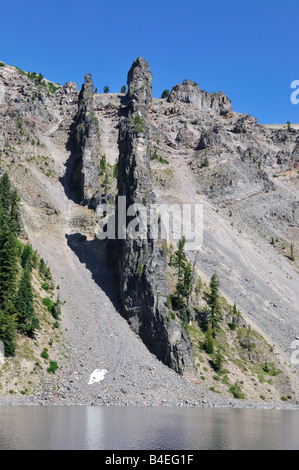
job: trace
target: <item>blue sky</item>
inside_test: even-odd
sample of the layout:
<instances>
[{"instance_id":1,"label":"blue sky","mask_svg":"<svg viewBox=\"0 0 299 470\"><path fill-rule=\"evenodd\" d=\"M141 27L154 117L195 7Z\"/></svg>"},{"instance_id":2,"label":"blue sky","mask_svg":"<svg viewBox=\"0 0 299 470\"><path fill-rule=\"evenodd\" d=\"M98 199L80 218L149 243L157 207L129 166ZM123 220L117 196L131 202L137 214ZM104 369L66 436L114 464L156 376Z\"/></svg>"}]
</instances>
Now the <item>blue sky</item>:
<instances>
[{"instance_id":1,"label":"blue sky","mask_svg":"<svg viewBox=\"0 0 299 470\"><path fill-rule=\"evenodd\" d=\"M38 0L12 0L1 4L1 41L0 60L28 71L42 72L46 78L62 84L68 81L74 81L81 87L85 73L91 72L95 86L101 92L106 84L112 92L119 92L122 85L126 84L127 73L132 63L139 55L148 61L153 74L153 96L160 97L163 89L168 89L187 78L194 80L201 88L211 92L222 91L228 95L235 111L254 115L260 123L299 122L299 106L291 103L291 82L299 79L299 4L298 0L249 0L216 0L212 1L190 0L173 1L155 0L111 0L104 2L100 0L53 0L45 2Z\"/></svg>"}]
</instances>

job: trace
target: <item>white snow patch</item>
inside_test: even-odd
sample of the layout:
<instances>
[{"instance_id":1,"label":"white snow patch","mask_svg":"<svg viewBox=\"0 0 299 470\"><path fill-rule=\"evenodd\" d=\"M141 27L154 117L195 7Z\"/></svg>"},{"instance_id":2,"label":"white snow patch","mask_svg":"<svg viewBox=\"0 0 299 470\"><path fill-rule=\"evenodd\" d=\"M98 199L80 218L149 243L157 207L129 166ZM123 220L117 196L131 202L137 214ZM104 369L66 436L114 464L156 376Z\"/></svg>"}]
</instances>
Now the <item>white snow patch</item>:
<instances>
[{"instance_id":1,"label":"white snow patch","mask_svg":"<svg viewBox=\"0 0 299 470\"><path fill-rule=\"evenodd\" d=\"M94 383L98 383L103 380L104 380L105 376L105 375L108 371L105 369L95 369L90 376L90 378L88 384L89 385L93 384Z\"/></svg>"}]
</instances>

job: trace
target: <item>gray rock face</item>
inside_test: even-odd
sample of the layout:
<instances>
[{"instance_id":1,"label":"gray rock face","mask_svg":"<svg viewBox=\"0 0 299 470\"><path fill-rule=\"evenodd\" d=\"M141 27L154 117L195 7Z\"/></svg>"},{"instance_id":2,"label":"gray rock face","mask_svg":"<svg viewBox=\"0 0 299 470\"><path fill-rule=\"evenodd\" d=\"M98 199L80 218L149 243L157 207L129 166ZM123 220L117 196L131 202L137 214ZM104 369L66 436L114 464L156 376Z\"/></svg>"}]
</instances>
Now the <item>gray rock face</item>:
<instances>
[{"instance_id":1,"label":"gray rock face","mask_svg":"<svg viewBox=\"0 0 299 470\"><path fill-rule=\"evenodd\" d=\"M0 148L1 150L5 147L6 143L6 139L3 131L2 130L1 125L0 128Z\"/></svg>"},{"instance_id":2,"label":"gray rock face","mask_svg":"<svg viewBox=\"0 0 299 470\"><path fill-rule=\"evenodd\" d=\"M166 303L169 287L165 277L166 259L161 249L160 242L151 239L148 232L146 239L131 239L127 233L125 240L117 240L117 260L120 283L120 290L124 316L133 329L142 339L151 352L155 354L161 361L181 374L186 373L191 374L194 368L192 347L189 337L176 320L168 320L168 311L166 307ZM128 76L128 102L127 117L121 118L119 132L119 163L118 196L126 196L126 208L135 203L140 203L145 206L153 201L153 197L150 164L149 134L146 119L151 107L151 73L147 62L140 57L133 64ZM118 206L117 217L120 209Z\"/></svg>"},{"instance_id":3,"label":"gray rock face","mask_svg":"<svg viewBox=\"0 0 299 470\"><path fill-rule=\"evenodd\" d=\"M140 113L144 117L146 117L148 111L151 107L152 103L152 89L151 85L152 79L152 74L148 64L142 57L138 57L134 62L128 74L128 85L129 107L131 113Z\"/></svg>"},{"instance_id":4,"label":"gray rock face","mask_svg":"<svg viewBox=\"0 0 299 470\"><path fill-rule=\"evenodd\" d=\"M61 105L68 105L77 104L79 91L78 90L77 84L73 82L67 82L57 93L58 96L60 96L60 100L59 101Z\"/></svg>"},{"instance_id":5,"label":"gray rock face","mask_svg":"<svg viewBox=\"0 0 299 470\"><path fill-rule=\"evenodd\" d=\"M209 93L205 91L200 89L198 85L194 82L190 80L185 80L180 84L176 85L172 90L168 98L168 102L174 103L178 101L185 103L193 103L195 107L201 110L209 111L210 110L221 115L225 115L232 112L231 103L227 96L223 92L213 93Z\"/></svg>"},{"instance_id":6,"label":"gray rock face","mask_svg":"<svg viewBox=\"0 0 299 470\"><path fill-rule=\"evenodd\" d=\"M94 88L91 75L87 74L79 96L78 107L78 111L75 118L74 133L74 149L76 156L76 160L72 177L72 183L78 194L83 204L89 205L94 195L98 189L99 158L100 154L100 135L98 121L95 115L93 103L94 92Z\"/></svg>"}]
</instances>

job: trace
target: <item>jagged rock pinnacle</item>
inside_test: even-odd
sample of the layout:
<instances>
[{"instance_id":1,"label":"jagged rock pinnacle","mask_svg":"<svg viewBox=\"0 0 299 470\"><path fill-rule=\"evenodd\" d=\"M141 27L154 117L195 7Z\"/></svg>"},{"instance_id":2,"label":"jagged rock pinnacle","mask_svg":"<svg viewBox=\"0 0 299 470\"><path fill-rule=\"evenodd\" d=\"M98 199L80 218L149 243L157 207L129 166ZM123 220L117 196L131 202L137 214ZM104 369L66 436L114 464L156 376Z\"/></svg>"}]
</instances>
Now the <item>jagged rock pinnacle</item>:
<instances>
[{"instance_id":1,"label":"jagged rock pinnacle","mask_svg":"<svg viewBox=\"0 0 299 470\"><path fill-rule=\"evenodd\" d=\"M90 73L89 73L85 75L85 81L83 85L82 86L81 91L79 97L80 101L82 99L86 99L92 97L94 94L94 87L91 75Z\"/></svg>"},{"instance_id":2,"label":"jagged rock pinnacle","mask_svg":"<svg viewBox=\"0 0 299 470\"><path fill-rule=\"evenodd\" d=\"M169 286L165 276L166 266L166 258L160 248L161 240L153 240L147 230L147 237L143 238L131 239L127 233L126 238L117 240L117 262L120 284L120 293L124 316L134 331L140 336L151 352L167 365L182 374L187 372L191 374L194 370L194 362L192 346L190 339L177 320L168 321L168 311L166 307L167 298L169 294ZM119 163L118 196L126 196L127 207L136 202L142 204L149 211L148 205L152 203L153 198L150 164L149 127L147 116L152 103L152 89L151 85L152 77L149 66L143 58L139 57L133 64L128 75L128 116L121 118L119 128ZM119 208L116 219L118 220Z\"/></svg>"},{"instance_id":3,"label":"jagged rock pinnacle","mask_svg":"<svg viewBox=\"0 0 299 470\"><path fill-rule=\"evenodd\" d=\"M128 99L129 109L131 113L138 113L145 117L149 108L151 107L152 103L152 74L149 66L146 60L140 57L134 61L130 70L128 74L127 85L128 83Z\"/></svg>"},{"instance_id":4,"label":"jagged rock pinnacle","mask_svg":"<svg viewBox=\"0 0 299 470\"><path fill-rule=\"evenodd\" d=\"M94 87L90 73L85 75L85 81L80 91L78 103L78 111L75 120L75 127L74 131L76 162L72 179L73 184L76 188L76 190L80 197L81 202L85 204L89 204L98 189L98 174L99 168L100 140L98 120L95 115L93 102L94 92Z\"/></svg>"}]
</instances>

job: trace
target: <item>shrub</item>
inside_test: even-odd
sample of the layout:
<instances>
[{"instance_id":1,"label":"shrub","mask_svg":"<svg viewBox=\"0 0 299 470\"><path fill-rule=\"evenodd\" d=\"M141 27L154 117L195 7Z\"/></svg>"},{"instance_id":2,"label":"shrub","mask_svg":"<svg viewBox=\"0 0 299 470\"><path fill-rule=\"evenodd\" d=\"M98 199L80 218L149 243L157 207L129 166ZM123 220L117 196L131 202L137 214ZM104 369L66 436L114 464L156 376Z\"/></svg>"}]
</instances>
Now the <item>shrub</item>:
<instances>
[{"instance_id":1,"label":"shrub","mask_svg":"<svg viewBox=\"0 0 299 470\"><path fill-rule=\"evenodd\" d=\"M134 118L133 122L134 126L135 133L140 133L144 132L144 128L145 124L144 120L138 115L137 114Z\"/></svg>"},{"instance_id":2,"label":"shrub","mask_svg":"<svg viewBox=\"0 0 299 470\"><path fill-rule=\"evenodd\" d=\"M60 319L61 311L61 304L59 294L56 301L56 302L52 304L50 311L52 315L55 320L59 320ZM54 323L59 323L57 322L56 322Z\"/></svg>"},{"instance_id":3,"label":"shrub","mask_svg":"<svg viewBox=\"0 0 299 470\"><path fill-rule=\"evenodd\" d=\"M206 155L204 159L205 160L201 159L201 161L200 168L209 167L209 161L207 155Z\"/></svg>"},{"instance_id":4,"label":"shrub","mask_svg":"<svg viewBox=\"0 0 299 470\"><path fill-rule=\"evenodd\" d=\"M150 159L153 160L158 160L160 163L165 164L169 164L169 161L160 156L158 156L157 151L157 149L155 149L154 153L150 155Z\"/></svg>"},{"instance_id":5,"label":"shrub","mask_svg":"<svg viewBox=\"0 0 299 470\"><path fill-rule=\"evenodd\" d=\"M239 399L244 399L244 395L241 390L241 388L238 382L235 383L235 384L230 387L229 392L233 394L234 398Z\"/></svg>"},{"instance_id":6,"label":"shrub","mask_svg":"<svg viewBox=\"0 0 299 470\"><path fill-rule=\"evenodd\" d=\"M101 174L103 174L106 170L106 165L107 163L105 154L103 154L100 159L100 166Z\"/></svg>"},{"instance_id":7,"label":"shrub","mask_svg":"<svg viewBox=\"0 0 299 470\"><path fill-rule=\"evenodd\" d=\"M138 274L139 276L142 275L143 271L143 266L141 262L140 262L138 266Z\"/></svg>"},{"instance_id":8,"label":"shrub","mask_svg":"<svg viewBox=\"0 0 299 470\"><path fill-rule=\"evenodd\" d=\"M48 309L51 312L53 305L51 299L47 297L48 298L44 298L42 301L43 305L45 305Z\"/></svg>"},{"instance_id":9,"label":"shrub","mask_svg":"<svg viewBox=\"0 0 299 470\"><path fill-rule=\"evenodd\" d=\"M57 90L61 88L60 86L56 86L51 82L49 82L48 85L49 91L54 94Z\"/></svg>"},{"instance_id":10,"label":"shrub","mask_svg":"<svg viewBox=\"0 0 299 470\"><path fill-rule=\"evenodd\" d=\"M167 296L166 303L167 308L168 306L169 311L172 311L172 303L171 296L169 293Z\"/></svg>"},{"instance_id":11,"label":"shrub","mask_svg":"<svg viewBox=\"0 0 299 470\"><path fill-rule=\"evenodd\" d=\"M113 167L113 177L116 179L118 179L119 171L119 167L118 162L116 162Z\"/></svg>"},{"instance_id":12,"label":"shrub","mask_svg":"<svg viewBox=\"0 0 299 470\"><path fill-rule=\"evenodd\" d=\"M48 373L53 373L54 375L57 369L58 369L58 365L57 362L53 361L50 361L50 365L48 369L47 370Z\"/></svg>"},{"instance_id":13,"label":"shrub","mask_svg":"<svg viewBox=\"0 0 299 470\"><path fill-rule=\"evenodd\" d=\"M49 357L47 348L44 348L41 354L41 357L44 359L48 359Z\"/></svg>"}]
</instances>

